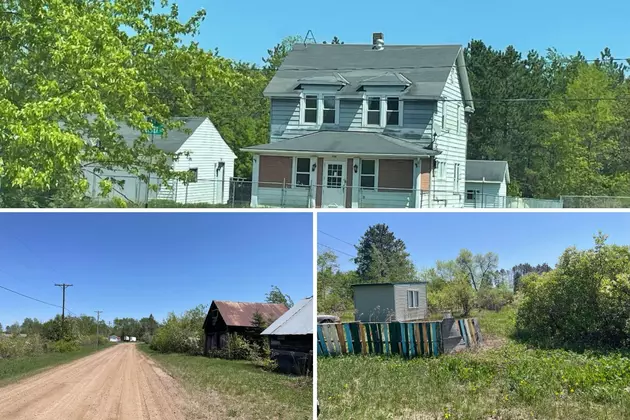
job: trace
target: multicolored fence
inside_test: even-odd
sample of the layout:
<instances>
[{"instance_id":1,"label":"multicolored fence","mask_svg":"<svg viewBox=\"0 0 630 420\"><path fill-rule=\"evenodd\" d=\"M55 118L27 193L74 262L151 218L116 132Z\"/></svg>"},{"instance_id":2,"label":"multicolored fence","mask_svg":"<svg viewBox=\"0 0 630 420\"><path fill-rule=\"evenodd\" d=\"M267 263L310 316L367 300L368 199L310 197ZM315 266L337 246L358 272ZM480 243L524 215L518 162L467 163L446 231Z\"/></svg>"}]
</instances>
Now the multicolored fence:
<instances>
[{"instance_id":1,"label":"multicolored fence","mask_svg":"<svg viewBox=\"0 0 630 420\"><path fill-rule=\"evenodd\" d=\"M444 353L449 353L462 346L467 347L472 347L481 343L481 336L476 319L449 320L426 322L355 323L331 324L321 324L317 326L318 344L318 355L327 356L332 356L344 354L380 354L387 355L398 354L408 358L424 356L437 356Z\"/></svg>"}]
</instances>

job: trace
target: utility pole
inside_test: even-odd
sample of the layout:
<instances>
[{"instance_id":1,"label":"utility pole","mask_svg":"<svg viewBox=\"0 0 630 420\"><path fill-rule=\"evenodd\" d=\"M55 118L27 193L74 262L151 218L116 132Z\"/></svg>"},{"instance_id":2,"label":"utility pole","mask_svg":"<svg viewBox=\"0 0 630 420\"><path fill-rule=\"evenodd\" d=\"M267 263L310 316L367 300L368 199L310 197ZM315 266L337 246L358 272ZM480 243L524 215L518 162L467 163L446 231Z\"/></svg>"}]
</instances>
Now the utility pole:
<instances>
[{"instance_id":1,"label":"utility pole","mask_svg":"<svg viewBox=\"0 0 630 420\"><path fill-rule=\"evenodd\" d=\"M67 284L63 283L61 284L55 284L56 287L61 287L63 291L62 310L61 334L62 338L64 335L64 330L65 310L65 296L66 288L70 287L73 285L71 284Z\"/></svg>"},{"instance_id":2,"label":"utility pole","mask_svg":"<svg viewBox=\"0 0 630 420\"><path fill-rule=\"evenodd\" d=\"M95 311L97 314L96 333L96 347L98 350L99 340L99 330L100 314L104 311Z\"/></svg>"}]
</instances>

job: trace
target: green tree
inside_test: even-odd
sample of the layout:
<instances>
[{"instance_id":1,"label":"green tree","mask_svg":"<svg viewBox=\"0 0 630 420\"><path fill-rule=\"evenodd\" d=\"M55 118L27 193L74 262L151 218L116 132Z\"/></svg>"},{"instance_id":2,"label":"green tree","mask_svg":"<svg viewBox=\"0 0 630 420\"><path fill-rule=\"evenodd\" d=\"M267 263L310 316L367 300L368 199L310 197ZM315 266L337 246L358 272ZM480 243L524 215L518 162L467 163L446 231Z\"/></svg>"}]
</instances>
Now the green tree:
<instances>
[{"instance_id":1,"label":"green tree","mask_svg":"<svg viewBox=\"0 0 630 420\"><path fill-rule=\"evenodd\" d=\"M171 121L172 109L188 109L193 95L189 85L180 82L185 79L206 81L214 77L229 77L219 62L193 44L185 45L181 39L196 34L206 12L201 11L185 22L180 22L177 4L171 4L168 13L153 12L154 2L139 0L108 2L51 2L44 7L38 0L8 0L0 3L0 177L2 205L14 207L59 205L82 197L87 188L84 170L91 170L101 177L101 189L105 195L123 181L100 176L101 169L120 168L146 181L148 172L164 180L186 177L173 171L169 162L179 156L163 152L149 143L147 135L140 136L129 148L117 133L115 121L121 121L136 129L145 130L152 126L147 117L163 122L167 130L178 126ZM167 7L168 1L162 1L160 6Z\"/></svg>"},{"instance_id":2,"label":"green tree","mask_svg":"<svg viewBox=\"0 0 630 420\"><path fill-rule=\"evenodd\" d=\"M302 36L287 36L278 44L271 49L268 50L268 56L263 59L264 65L263 69L268 78L271 79L275 73L282 64L283 61L292 49L294 45L303 41Z\"/></svg>"},{"instance_id":3,"label":"green tree","mask_svg":"<svg viewBox=\"0 0 630 420\"><path fill-rule=\"evenodd\" d=\"M25 318L21 326L21 331L26 334L29 335L37 334L41 334L42 329L42 325L38 319Z\"/></svg>"},{"instance_id":4,"label":"green tree","mask_svg":"<svg viewBox=\"0 0 630 420\"><path fill-rule=\"evenodd\" d=\"M386 224L377 224L368 228L356 246L357 255L354 261L357 266L357 274L360 282L367 283L406 282L417 280L415 268L406 249L405 243L394 235Z\"/></svg>"},{"instance_id":5,"label":"green tree","mask_svg":"<svg viewBox=\"0 0 630 420\"><path fill-rule=\"evenodd\" d=\"M277 286L272 285L271 291L268 294L267 292L265 301L268 303L280 304L284 304L287 308L291 308L294 304L292 299L288 294L284 294Z\"/></svg>"},{"instance_id":6,"label":"green tree","mask_svg":"<svg viewBox=\"0 0 630 420\"><path fill-rule=\"evenodd\" d=\"M496 286L496 282L498 278L498 256L491 252L484 254L474 254L470 251L466 249L462 249L456 260L457 264L463 272L467 275L469 282L476 291L481 287Z\"/></svg>"},{"instance_id":7,"label":"green tree","mask_svg":"<svg viewBox=\"0 0 630 420\"><path fill-rule=\"evenodd\" d=\"M268 327L268 321L269 320L265 319L264 315L257 310L253 313L251 323L253 327L258 328L264 329Z\"/></svg>"},{"instance_id":8,"label":"green tree","mask_svg":"<svg viewBox=\"0 0 630 420\"><path fill-rule=\"evenodd\" d=\"M317 298L318 310L320 313L342 315L353 308L353 302L351 285L357 282L357 277L354 271L343 272L339 268L337 261L337 255L331 252L325 252L318 255L317 264L318 269L317 278Z\"/></svg>"}]
</instances>

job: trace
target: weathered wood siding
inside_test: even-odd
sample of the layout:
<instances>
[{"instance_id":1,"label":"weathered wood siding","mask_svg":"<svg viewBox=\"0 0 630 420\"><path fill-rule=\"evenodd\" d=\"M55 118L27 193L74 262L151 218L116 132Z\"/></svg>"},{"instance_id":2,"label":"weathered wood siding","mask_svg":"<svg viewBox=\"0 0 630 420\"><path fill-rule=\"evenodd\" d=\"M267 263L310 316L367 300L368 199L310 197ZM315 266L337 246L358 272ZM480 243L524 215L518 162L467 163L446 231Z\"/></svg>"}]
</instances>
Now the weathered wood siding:
<instances>
[{"instance_id":1,"label":"weathered wood siding","mask_svg":"<svg viewBox=\"0 0 630 420\"><path fill-rule=\"evenodd\" d=\"M422 283L416 283L418 284L409 285L403 284L394 286L396 320L400 322L412 321L424 319L426 318L428 312L427 295L426 284ZM408 308L408 291L418 291L419 301L419 308Z\"/></svg>"}]
</instances>

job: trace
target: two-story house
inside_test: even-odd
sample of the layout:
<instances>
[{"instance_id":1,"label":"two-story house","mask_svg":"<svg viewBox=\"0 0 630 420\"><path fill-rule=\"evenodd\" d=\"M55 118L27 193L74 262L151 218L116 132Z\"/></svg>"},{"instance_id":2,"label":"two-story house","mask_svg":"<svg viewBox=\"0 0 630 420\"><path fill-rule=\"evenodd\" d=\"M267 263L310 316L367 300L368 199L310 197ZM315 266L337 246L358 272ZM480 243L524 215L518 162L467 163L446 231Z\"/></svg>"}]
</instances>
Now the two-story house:
<instances>
[{"instance_id":1,"label":"two-story house","mask_svg":"<svg viewBox=\"0 0 630 420\"><path fill-rule=\"evenodd\" d=\"M430 46L389 46L384 43L382 34L374 33L372 45L326 44L296 44L263 93L271 100L271 131L269 143L242 149L253 154L252 206L323 207L361 207L384 208L409 207L463 207L465 199L465 173L468 117L474 110L462 45Z\"/></svg>"}]
</instances>

